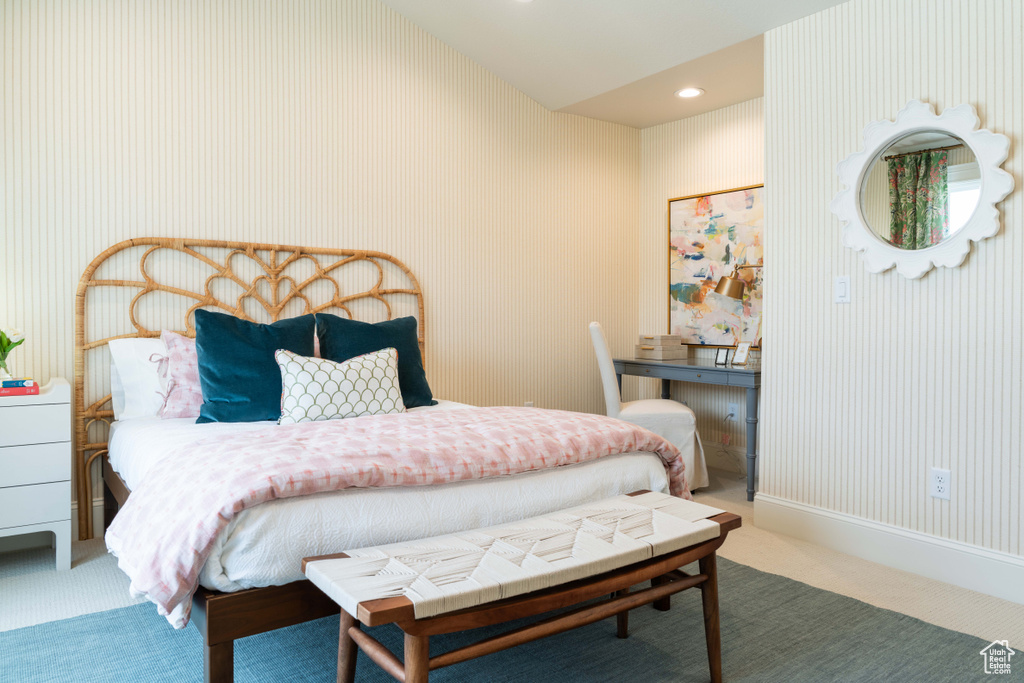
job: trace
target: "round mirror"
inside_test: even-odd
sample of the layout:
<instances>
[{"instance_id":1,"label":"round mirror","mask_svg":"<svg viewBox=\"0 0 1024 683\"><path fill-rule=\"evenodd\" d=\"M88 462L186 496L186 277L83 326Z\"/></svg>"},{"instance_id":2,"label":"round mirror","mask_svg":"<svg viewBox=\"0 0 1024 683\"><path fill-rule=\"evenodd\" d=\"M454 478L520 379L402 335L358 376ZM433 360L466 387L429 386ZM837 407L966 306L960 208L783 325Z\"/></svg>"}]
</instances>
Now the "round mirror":
<instances>
[{"instance_id":1,"label":"round mirror","mask_svg":"<svg viewBox=\"0 0 1024 683\"><path fill-rule=\"evenodd\" d=\"M981 177L979 164L971 148L959 138L937 130L926 130L905 135L892 142L875 158L861 188L861 211L865 222L880 239L900 249L909 250L923 249L942 243L966 225L977 207L981 194Z\"/></svg>"},{"instance_id":2,"label":"round mirror","mask_svg":"<svg viewBox=\"0 0 1024 683\"><path fill-rule=\"evenodd\" d=\"M995 235L1000 230L998 204L1014 187L1013 177L1001 168L1009 152L1009 138L981 128L974 108L966 104L946 109L938 116L930 105L913 99L897 115L895 121L877 120L864 127L863 148L838 164L837 169L842 186L830 206L843 225L843 244L861 253L870 272L882 272L894 266L905 277L918 278L935 266L954 267L962 263L973 243Z\"/></svg>"}]
</instances>

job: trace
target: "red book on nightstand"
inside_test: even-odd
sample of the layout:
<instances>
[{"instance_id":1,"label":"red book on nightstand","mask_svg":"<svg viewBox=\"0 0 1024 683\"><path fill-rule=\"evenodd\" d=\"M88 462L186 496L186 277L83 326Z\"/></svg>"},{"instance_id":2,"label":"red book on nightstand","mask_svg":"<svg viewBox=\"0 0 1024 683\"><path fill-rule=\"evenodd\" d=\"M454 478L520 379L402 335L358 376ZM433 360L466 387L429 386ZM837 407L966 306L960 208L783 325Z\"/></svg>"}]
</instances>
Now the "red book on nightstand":
<instances>
[{"instance_id":1,"label":"red book on nightstand","mask_svg":"<svg viewBox=\"0 0 1024 683\"><path fill-rule=\"evenodd\" d=\"M16 387L0 387L0 397L5 396L15 396L38 395L40 392L40 387L36 384L32 386Z\"/></svg>"}]
</instances>

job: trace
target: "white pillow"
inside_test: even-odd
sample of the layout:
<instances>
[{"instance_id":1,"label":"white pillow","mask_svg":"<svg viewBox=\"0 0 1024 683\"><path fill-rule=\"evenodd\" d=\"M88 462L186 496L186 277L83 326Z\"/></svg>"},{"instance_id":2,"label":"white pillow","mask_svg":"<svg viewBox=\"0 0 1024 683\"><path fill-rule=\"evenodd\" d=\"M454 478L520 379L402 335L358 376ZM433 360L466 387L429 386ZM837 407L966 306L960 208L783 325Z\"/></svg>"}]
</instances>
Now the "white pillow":
<instances>
[{"instance_id":1,"label":"white pillow","mask_svg":"<svg viewBox=\"0 0 1024 683\"><path fill-rule=\"evenodd\" d=\"M118 420L123 412L125 404L125 397L123 385L115 364L111 361L110 368L110 383L112 407L114 414L114 419Z\"/></svg>"},{"instance_id":2,"label":"white pillow","mask_svg":"<svg viewBox=\"0 0 1024 683\"><path fill-rule=\"evenodd\" d=\"M327 359L305 357L286 350L277 350L275 356L282 374L282 392L280 424L288 424L363 416L406 412L398 380L397 351L393 348L387 348L338 363Z\"/></svg>"},{"instance_id":3,"label":"white pillow","mask_svg":"<svg viewBox=\"0 0 1024 683\"><path fill-rule=\"evenodd\" d=\"M160 338L125 338L113 340L108 343L112 359L112 394L116 421L142 417L157 416L164 403L167 391L167 348Z\"/></svg>"}]
</instances>

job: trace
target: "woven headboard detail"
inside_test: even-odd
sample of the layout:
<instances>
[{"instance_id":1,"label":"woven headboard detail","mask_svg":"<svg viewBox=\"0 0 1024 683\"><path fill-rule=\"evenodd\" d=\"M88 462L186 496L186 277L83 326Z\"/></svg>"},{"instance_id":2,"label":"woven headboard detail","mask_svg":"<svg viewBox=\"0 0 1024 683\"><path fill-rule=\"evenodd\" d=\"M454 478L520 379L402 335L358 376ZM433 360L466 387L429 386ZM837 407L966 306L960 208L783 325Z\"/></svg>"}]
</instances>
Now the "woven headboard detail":
<instances>
[{"instance_id":1,"label":"woven headboard detail","mask_svg":"<svg viewBox=\"0 0 1024 683\"><path fill-rule=\"evenodd\" d=\"M141 238L121 242L104 251L90 263L79 282L75 302L75 350L74 401L75 467L80 539L92 538L92 464L107 451L107 432L113 416L109 390L109 356L105 349L110 340L129 337L158 337L162 329L172 329L194 337L194 311L198 308L220 311L258 322L271 322L296 315L326 311L372 322L407 315L417 316L421 352L424 352L425 324L422 292L414 274L398 260L381 252L300 247L253 243L161 238Z\"/></svg>"}]
</instances>

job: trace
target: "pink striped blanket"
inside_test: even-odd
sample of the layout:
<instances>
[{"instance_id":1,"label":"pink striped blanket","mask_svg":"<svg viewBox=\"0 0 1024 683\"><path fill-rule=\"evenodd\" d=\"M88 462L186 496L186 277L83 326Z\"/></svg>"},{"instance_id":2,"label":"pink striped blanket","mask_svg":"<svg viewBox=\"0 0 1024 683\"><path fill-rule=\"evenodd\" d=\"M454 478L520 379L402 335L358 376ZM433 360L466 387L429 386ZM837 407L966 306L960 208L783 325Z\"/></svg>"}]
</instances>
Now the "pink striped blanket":
<instances>
[{"instance_id":1,"label":"pink striped blanket","mask_svg":"<svg viewBox=\"0 0 1024 683\"><path fill-rule=\"evenodd\" d=\"M130 496L106 533L107 546L131 580L131 592L148 597L177 629L188 623L192 595L197 587L199 574L217 537L235 515L248 508L276 499L355 487L420 486L507 475L583 462L619 453L646 451L658 454L666 464L672 495L690 498L682 459L674 446L653 433L626 422L597 415L528 408L496 407L446 411L426 411L280 426L269 424L268 429L203 439L156 464Z\"/></svg>"}]
</instances>

